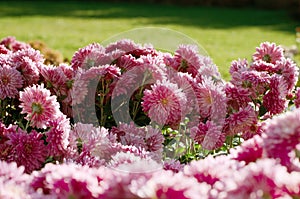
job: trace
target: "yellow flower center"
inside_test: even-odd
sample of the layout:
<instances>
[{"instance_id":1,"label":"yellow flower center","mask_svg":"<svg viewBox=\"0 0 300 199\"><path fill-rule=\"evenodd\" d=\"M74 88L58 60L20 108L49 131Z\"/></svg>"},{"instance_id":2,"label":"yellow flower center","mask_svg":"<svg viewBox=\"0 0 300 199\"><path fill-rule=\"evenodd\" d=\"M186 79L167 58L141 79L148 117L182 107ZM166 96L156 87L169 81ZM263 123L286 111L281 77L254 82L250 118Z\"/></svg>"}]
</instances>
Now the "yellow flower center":
<instances>
[{"instance_id":1,"label":"yellow flower center","mask_svg":"<svg viewBox=\"0 0 300 199\"><path fill-rule=\"evenodd\" d=\"M41 104L39 103L32 103L32 106L31 106L33 114L35 113L40 114L43 112L43 108Z\"/></svg>"},{"instance_id":2,"label":"yellow flower center","mask_svg":"<svg viewBox=\"0 0 300 199\"><path fill-rule=\"evenodd\" d=\"M168 104L168 100L166 98L162 98L164 99L161 99L161 104L163 105L167 105Z\"/></svg>"}]
</instances>

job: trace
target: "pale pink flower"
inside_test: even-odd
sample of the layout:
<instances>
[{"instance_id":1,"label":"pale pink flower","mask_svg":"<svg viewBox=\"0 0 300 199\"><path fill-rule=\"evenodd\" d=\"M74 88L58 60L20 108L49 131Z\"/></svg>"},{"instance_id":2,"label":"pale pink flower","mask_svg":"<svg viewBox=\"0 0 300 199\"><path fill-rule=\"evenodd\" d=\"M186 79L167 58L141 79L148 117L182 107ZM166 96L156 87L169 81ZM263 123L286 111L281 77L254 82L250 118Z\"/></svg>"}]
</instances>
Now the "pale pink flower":
<instances>
[{"instance_id":1,"label":"pale pink flower","mask_svg":"<svg viewBox=\"0 0 300 199\"><path fill-rule=\"evenodd\" d=\"M18 89L22 88L23 84L22 76L19 71L18 71L14 68L11 67L7 65L4 65L0 67L0 99L11 98L16 97L18 94Z\"/></svg>"},{"instance_id":2,"label":"pale pink flower","mask_svg":"<svg viewBox=\"0 0 300 199\"><path fill-rule=\"evenodd\" d=\"M237 80L239 79L239 75L245 71L247 71L249 69L249 65L247 60L245 59L237 59L239 60L235 60L231 62L231 64L229 72L231 75L234 82L235 78ZM239 82L237 81L236 81L237 83Z\"/></svg>"},{"instance_id":3,"label":"pale pink flower","mask_svg":"<svg viewBox=\"0 0 300 199\"><path fill-rule=\"evenodd\" d=\"M235 112L230 115L225 119L225 123L223 129L227 136L228 135L232 136L241 133L239 134L243 134L243 132L246 132L254 126L255 126L258 121L257 120L257 114L254 110L249 104L248 106L244 108L240 108L237 112Z\"/></svg>"},{"instance_id":4,"label":"pale pink flower","mask_svg":"<svg viewBox=\"0 0 300 199\"><path fill-rule=\"evenodd\" d=\"M176 127L183 118L186 110L187 102L186 96L182 90L178 88L177 84L172 83L168 81L161 81L163 82L158 81L157 83L151 86L151 90L145 90L144 93L142 105L143 109L147 114L151 120L161 125L169 125L172 127Z\"/></svg>"},{"instance_id":5,"label":"pale pink flower","mask_svg":"<svg viewBox=\"0 0 300 199\"><path fill-rule=\"evenodd\" d=\"M162 168L162 165L151 158L152 157L146 156L142 156L136 155L133 153L128 152L124 152L120 151L122 152L117 152L116 154L112 155L111 159L107 164L107 166L113 169L120 171L122 171L134 173L138 173L151 172L156 171Z\"/></svg>"},{"instance_id":6,"label":"pale pink flower","mask_svg":"<svg viewBox=\"0 0 300 199\"><path fill-rule=\"evenodd\" d=\"M50 92L48 89L44 88L43 84L39 85L34 85L30 87L25 88L24 91L20 91L20 101L21 103L19 107L22 108L22 114L27 114L25 118L29 121L30 121L30 125L33 127L42 128L46 128L47 126L47 122L58 118L58 116L62 114L59 109L60 105L59 104L56 100L56 96L51 96Z\"/></svg>"},{"instance_id":7,"label":"pale pink flower","mask_svg":"<svg viewBox=\"0 0 300 199\"><path fill-rule=\"evenodd\" d=\"M215 124L215 123L211 121L208 121L205 123L200 122L197 126L191 128L191 136L194 140L196 142L200 144L201 144L204 149L213 150L218 148L222 146L225 140L225 135L222 131L222 126L219 126Z\"/></svg>"},{"instance_id":8,"label":"pale pink flower","mask_svg":"<svg viewBox=\"0 0 300 199\"><path fill-rule=\"evenodd\" d=\"M6 142L13 147L8 158L10 162L11 161L14 161L19 165L17 166L24 165L26 173L30 173L35 170L40 169L45 161L47 156L46 145L45 147L44 142L42 139L42 134L35 131L32 131L29 133L20 130L16 130L16 131L9 134L8 136L9 140Z\"/></svg>"},{"instance_id":9,"label":"pale pink flower","mask_svg":"<svg viewBox=\"0 0 300 199\"><path fill-rule=\"evenodd\" d=\"M69 93L70 97L72 100L72 106L82 103L85 99L88 93L88 83L89 83L84 76L84 72L80 70L82 69L80 68L76 74L76 75L72 84L72 87Z\"/></svg>"},{"instance_id":10,"label":"pale pink flower","mask_svg":"<svg viewBox=\"0 0 300 199\"><path fill-rule=\"evenodd\" d=\"M259 47L256 48L256 52L253 55L253 60L256 61L260 61L260 60L264 62L269 63L275 64L276 62L284 57L283 50L284 49L280 46L278 46L274 43L266 42L262 42Z\"/></svg>"},{"instance_id":11,"label":"pale pink flower","mask_svg":"<svg viewBox=\"0 0 300 199\"><path fill-rule=\"evenodd\" d=\"M296 166L293 162L297 160L295 152L296 148L300 141L300 109L296 109L293 111L291 111L273 118L273 119L267 121L266 125L264 127L265 134L262 135L264 144L263 146L266 153L267 157L279 159L281 164L285 166L290 170L296 169L300 170L299 166Z\"/></svg>"},{"instance_id":12,"label":"pale pink flower","mask_svg":"<svg viewBox=\"0 0 300 199\"><path fill-rule=\"evenodd\" d=\"M288 101L286 98L286 97L288 93L286 81L284 80L282 76L278 75L274 75L271 79L269 85L270 89L263 97L263 105L271 115L282 113L287 107L288 105Z\"/></svg>"}]
</instances>

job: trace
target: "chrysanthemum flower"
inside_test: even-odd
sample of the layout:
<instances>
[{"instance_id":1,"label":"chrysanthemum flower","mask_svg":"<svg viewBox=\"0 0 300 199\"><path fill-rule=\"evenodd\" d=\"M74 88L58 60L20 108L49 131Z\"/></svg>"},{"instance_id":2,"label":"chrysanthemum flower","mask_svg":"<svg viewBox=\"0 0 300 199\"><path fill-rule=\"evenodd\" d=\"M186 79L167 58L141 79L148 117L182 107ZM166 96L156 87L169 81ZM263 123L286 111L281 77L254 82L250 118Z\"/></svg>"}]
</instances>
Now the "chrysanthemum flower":
<instances>
[{"instance_id":1,"label":"chrysanthemum flower","mask_svg":"<svg viewBox=\"0 0 300 199\"><path fill-rule=\"evenodd\" d=\"M93 43L91 44L78 50L73 56L71 61L71 65L75 71L76 70L79 68L86 69L90 69L88 68L93 67L106 64L110 64L112 60L110 60L110 58L105 55L105 48L101 45L97 43Z\"/></svg>"},{"instance_id":2,"label":"chrysanthemum flower","mask_svg":"<svg viewBox=\"0 0 300 199\"><path fill-rule=\"evenodd\" d=\"M283 59L279 62L277 62L277 64L280 69L280 73L286 82L287 86L288 93L289 92L291 92L294 88L298 80L299 73L299 69L297 65L290 59Z\"/></svg>"},{"instance_id":3,"label":"chrysanthemum flower","mask_svg":"<svg viewBox=\"0 0 300 199\"><path fill-rule=\"evenodd\" d=\"M15 70L17 69L11 67L7 65L2 65L4 66L0 67L0 99L11 98L17 96L19 91L18 90L18 89L22 88L23 84L22 76L19 71Z\"/></svg>"},{"instance_id":4,"label":"chrysanthemum flower","mask_svg":"<svg viewBox=\"0 0 300 199\"><path fill-rule=\"evenodd\" d=\"M11 36L7 36L9 37L4 38L0 41L0 45L4 45L6 48L11 50L14 51L14 52L19 50L31 48L32 47L28 44L23 42L17 41L15 37Z\"/></svg>"},{"instance_id":5,"label":"chrysanthemum flower","mask_svg":"<svg viewBox=\"0 0 300 199\"><path fill-rule=\"evenodd\" d=\"M287 107L288 103L286 97L288 93L286 81L284 80L282 76L277 75L273 75L271 79L269 85L270 89L263 97L263 105L271 115L282 113Z\"/></svg>"},{"instance_id":6,"label":"chrysanthemum flower","mask_svg":"<svg viewBox=\"0 0 300 199\"><path fill-rule=\"evenodd\" d=\"M197 46L191 45L180 45L178 49L175 52L173 63L171 63L171 66L177 71L185 72L189 73L194 77L197 75L198 71L202 65L200 60L200 56L198 51Z\"/></svg>"},{"instance_id":7,"label":"chrysanthemum flower","mask_svg":"<svg viewBox=\"0 0 300 199\"><path fill-rule=\"evenodd\" d=\"M35 50L31 48L27 48L29 49L24 49L13 53L9 60L11 64L11 66L16 68L22 74L25 86L29 86L33 84L37 84L39 80L39 68L43 65L44 59L40 51Z\"/></svg>"},{"instance_id":8,"label":"chrysanthemum flower","mask_svg":"<svg viewBox=\"0 0 300 199\"><path fill-rule=\"evenodd\" d=\"M241 145L234 149L232 148L229 155L233 159L240 161L244 161L247 164L251 162L254 162L259 159L263 157L263 141L261 137L262 136L256 135L254 137L248 140L244 141Z\"/></svg>"},{"instance_id":9,"label":"chrysanthemum flower","mask_svg":"<svg viewBox=\"0 0 300 199\"><path fill-rule=\"evenodd\" d=\"M226 198L253 198L257 199L262 198L291 198L286 188L286 184L288 184L288 180L289 174L286 170L286 168L277 163L274 159L261 159L254 163L252 162L237 172L233 172L229 178L224 179L224 186L222 187L220 192L226 195Z\"/></svg>"},{"instance_id":10,"label":"chrysanthemum flower","mask_svg":"<svg viewBox=\"0 0 300 199\"><path fill-rule=\"evenodd\" d=\"M70 133L70 144L75 148L80 145L82 152L87 153L85 152L89 153L89 155L98 157L101 159L109 159L111 155L112 151L112 145L114 141L112 136L109 136L109 134L108 130L103 127L99 127L97 128L92 125L93 124L89 124L75 123L74 127ZM81 152L80 150L79 153Z\"/></svg>"},{"instance_id":11,"label":"chrysanthemum flower","mask_svg":"<svg viewBox=\"0 0 300 199\"><path fill-rule=\"evenodd\" d=\"M219 126L215 124L215 123L211 121L207 121L205 124L201 122L200 121L199 125L191 128L191 136L194 140L196 142L200 144L201 144L204 149L213 150L218 148L222 146L225 140L225 135L222 131L222 126Z\"/></svg>"},{"instance_id":12,"label":"chrysanthemum flower","mask_svg":"<svg viewBox=\"0 0 300 199\"><path fill-rule=\"evenodd\" d=\"M147 113L151 120L161 125L168 125L176 127L183 118L185 113L187 104L187 100L185 94L179 89L177 85L168 81L161 81L163 82L158 81L157 83L151 86L151 90L145 90L142 103L143 111Z\"/></svg>"},{"instance_id":13,"label":"chrysanthemum flower","mask_svg":"<svg viewBox=\"0 0 300 199\"><path fill-rule=\"evenodd\" d=\"M297 109L298 108L300 107L300 88L297 88L296 91L295 96L294 103Z\"/></svg>"},{"instance_id":14,"label":"chrysanthemum flower","mask_svg":"<svg viewBox=\"0 0 300 199\"><path fill-rule=\"evenodd\" d=\"M173 159L168 160L164 161L163 168L165 170L170 170L174 172L175 173L177 173L183 171L184 165L179 162L180 161Z\"/></svg>"},{"instance_id":15,"label":"chrysanthemum flower","mask_svg":"<svg viewBox=\"0 0 300 199\"><path fill-rule=\"evenodd\" d=\"M232 113L229 117L225 119L225 123L223 129L223 130L226 134L227 135L231 135L231 136L248 131L252 126L256 125L257 121L257 115L253 108L249 105L248 106L244 108L240 108L240 109L238 112Z\"/></svg>"},{"instance_id":16,"label":"chrysanthemum flower","mask_svg":"<svg viewBox=\"0 0 300 199\"><path fill-rule=\"evenodd\" d=\"M300 141L300 109L294 109L296 110L281 115L270 120L268 120L266 125L264 128L265 134L261 137L263 137L264 149L266 151L267 157L279 159L281 164L285 166L290 170L296 169L293 161L297 160L296 154L292 155L295 152L296 148ZM300 168L296 168L299 170Z\"/></svg>"},{"instance_id":17,"label":"chrysanthemum flower","mask_svg":"<svg viewBox=\"0 0 300 199\"><path fill-rule=\"evenodd\" d=\"M47 88L48 88L54 92L53 94L59 95L61 89L63 90L67 90L63 87L65 87L67 80L67 78L64 73L61 67L57 66L49 65L42 65L40 69L40 73L43 78L43 81Z\"/></svg>"},{"instance_id":18,"label":"chrysanthemum flower","mask_svg":"<svg viewBox=\"0 0 300 199\"><path fill-rule=\"evenodd\" d=\"M153 173L152 177L143 184L137 191L137 195L141 198L177 198L181 199L196 198L202 198L204 199L209 198L209 192L211 188L208 184L204 183L198 183L194 178L190 178L186 176L181 173L175 173L168 171L163 170L158 172Z\"/></svg>"},{"instance_id":19,"label":"chrysanthemum flower","mask_svg":"<svg viewBox=\"0 0 300 199\"><path fill-rule=\"evenodd\" d=\"M229 112L233 112L238 110L247 106L251 101L250 95L251 93L249 90L249 89L238 86L236 86L230 83L227 83L225 87L225 90L227 99L227 103L229 111Z\"/></svg>"},{"instance_id":20,"label":"chrysanthemum flower","mask_svg":"<svg viewBox=\"0 0 300 199\"><path fill-rule=\"evenodd\" d=\"M98 198L100 194L104 191L105 187L103 187L98 183L103 180L97 176L98 172L96 169L90 168L86 166L81 166L74 164L62 164L56 165L49 163L40 171L34 172L33 176L33 180L31 186L36 190L42 191L46 198L48 197L53 198Z\"/></svg>"},{"instance_id":21,"label":"chrysanthemum flower","mask_svg":"<svg viewBox=\"0 0 300 199\"><path fill-rule=\"evenodd\" d=\"M60 105L59 104L56 100L56 96L51 96L50 92L48 89L44 88L43 84L39 85L34 85L30 87L25 88L24 91L20 91L20 108L22 108L22 114L27 114L25 118L29 121L30 121L30 125L33 127L42 128L46 128L47 126L47 122L58 118L58 116L62 114L59 109Z\"/></svg>"},{"instance_id":22,"label":"chrysanthemum flower","mask_svg":"<svg viewBox=\"0 0 300 199\"><path fill-rule=\"evenodd\" d=\"M4 46L4 45L0 44L0 54L4 55L2 54L7 54L11 51Z\"/></svg>"},{"instance_id":23,"label":"chrysanthemum flower","mask_svg":"<svg viewBox=\"0 0 300 199\"><path fill-rule=\"evenodd\" d=\"M57 118L57 119L49 121L47 125L51 128L45 133L46 137L47 146L46 146L48 153L49 151L49 156L59 157L61 158L65 156L65 155L68 151L69 143L70 123L69 119L67 119L65 115L62 114L62 115Z\"/></svg>"},{"instance_id":24,"label":"chrysanthemum flower","mask_svg":"<svg viewBox=\"0 0 300 199\"><path fill-rule=\"evenodd\" d=\"M271 63L274 64L282 58L284 57L283 50L284 49L280 46L278 46L274 43L266 42L262 42L259 47L256 48L256 52L253 55L253 60L256 61L260 61L260 60L267 63Z\"/></svg>"},{"instance_id":25,"label":"chrysanthemum flower","mask_svg":"<svg viewBox=\"0 0 300 199\"><path fill-rule=\"evenodd\" d=\"M8 139L7 143L12 146L11 154L8 156L9 161L14 161L19 165L17 166L24 165L26 173L30 173L34 170L41 168L46 159L47 155L46 146L45 148L44 142L42 139L42 134L35 131L30 132L29 134L26 132L19 130L17 131L8 135L9 141Z\"/></svg>"},{"instance_id":26,"label":"chrysanthemum flower","mask_svg":"<svg viewBox=\"0 0 300 199\"><path fill-rule=\"evenodd\" d=\"M127 53L135 50L138 49L142 48L142 46L138 44L135 44L132 40L128 39L122 39L120 40L119 40L106 46L105 51L106 53L110 53L114 51L119 50L123 52L123 53Z\"/></svg>"},{"instance_id":27,"label":"chrysanthemum flower","mask_svg":"<svg viewBox=\"0 0 300 199\"><path fill-rule=\"evenodd\" d=\"M215 83L211 77L204 77L202 81L202 82L197 84L194 89L197 97L197 102L199 106L199 109L200 115L202 119L209 118L216 124L219 125L223 125L226 115L227 104L227 100L225 90L225 84L216 82Z\"/></svg>"}]
</instances>

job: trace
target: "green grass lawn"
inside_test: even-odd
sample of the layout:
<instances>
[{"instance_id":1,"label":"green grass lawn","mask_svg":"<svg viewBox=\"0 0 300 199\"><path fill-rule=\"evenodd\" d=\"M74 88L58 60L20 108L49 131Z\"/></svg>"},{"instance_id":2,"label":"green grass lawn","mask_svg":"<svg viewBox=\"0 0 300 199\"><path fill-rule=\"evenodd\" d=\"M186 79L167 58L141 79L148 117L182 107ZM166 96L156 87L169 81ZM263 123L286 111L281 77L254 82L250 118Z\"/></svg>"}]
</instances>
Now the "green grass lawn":
<instances>
[{"instance_id":1,"label":"green grass lawn","mask_svg":"<svg viewBox=\"0 0 300 199\"><path fill-rule=\"evenodd\" d=\"M22 41L41 40L45 42L51 48L61 51L65 57L70 59L76 50L92 42L101 42L116 34L135 28L152 27L158 27L167 28L178 31L192 38L200 44L219 67L219 69L225 79L229 79L228 69L232 60L239 58L246 58L250 59L255 49L261 42L268 41L287 46L295 45L295 27L300 26L299 22L293 21L285 11L272 11L268 10L220 8L204 7L189 7L145 4L115 3L104 3L77 1L6 1L0 1L0 36L1 38L11 35ZM154 38L156 41L160 38Z\"/></svg>"}]
</instances>

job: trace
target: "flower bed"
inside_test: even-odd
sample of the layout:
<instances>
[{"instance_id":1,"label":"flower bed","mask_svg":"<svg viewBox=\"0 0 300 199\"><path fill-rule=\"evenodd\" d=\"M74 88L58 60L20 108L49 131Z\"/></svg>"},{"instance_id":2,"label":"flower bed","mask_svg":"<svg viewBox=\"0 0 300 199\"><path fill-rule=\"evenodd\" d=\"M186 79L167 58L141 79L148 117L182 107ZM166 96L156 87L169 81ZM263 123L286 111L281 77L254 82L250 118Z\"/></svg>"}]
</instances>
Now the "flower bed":
<instances>
[{"instance_id":1,"label":"flower bed","mask_svg":"<svg viewBox=\"0 0 300 199\"><path fill-rule=\"evenodd\" d=\"M6 37L0 43L0 101L1 105L0 136L0 198L199 198L300 198L300 166L299 161L300 139L300 90L296 86L298 79L298 68L291 59L284 57L282 48L274 43L264 42L254 52L251 63L244 59L234 60L230 68L231 79L228 83L222 79L217 67L209 57L201 55L193 45L182 45L172 54L156 50L151 46L138 44L126 39L104 46L94 43L80 49L75 53L70 63L62 63L57 66L46 65L42 54L25 43L16 40L12 37Z\"/></svg>"}]
</instances>

